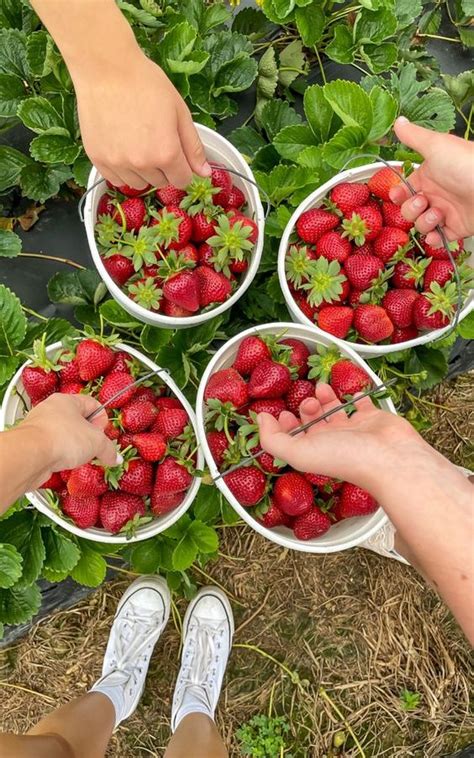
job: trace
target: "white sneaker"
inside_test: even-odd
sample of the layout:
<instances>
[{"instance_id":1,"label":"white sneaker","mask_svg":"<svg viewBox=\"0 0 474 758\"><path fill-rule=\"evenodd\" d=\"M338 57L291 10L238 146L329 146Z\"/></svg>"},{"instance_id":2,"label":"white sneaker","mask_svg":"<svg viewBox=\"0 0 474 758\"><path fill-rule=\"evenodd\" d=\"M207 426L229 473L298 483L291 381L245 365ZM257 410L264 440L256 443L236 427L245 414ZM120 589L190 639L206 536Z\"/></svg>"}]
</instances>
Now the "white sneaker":
<instances>
[{"instance_id":1,"label":"white sneaker","mask_svg":"<svg viewBox=\"0 0 474 758\"><path fill-rule=\"evenodd\" d=\"M154 647L166 625L170 612L170 594L166 581L159 576L145 576L139 578L130 585L120 600L113 622L103 663L102 676L90 690L106 694L113 703L116 713L116 726L134 712L143 692L150 660Z\"/></svg>"},{"instance_id":2,"label":"white sneaker","mask_svg":"<svg viewBox=\"0 0 474 758\"><path fill-rule=\"evenodd\" d=\"M204 713L213 719L220 693L223 679L231 647L234 630L234 621L231 607L225 593L214 587L203 587L189 605L183 621L183 646L180 669L175 689L172 708L171 726L173 733L183 717L191 713Z\"/></svg>"},{"instance_id":3,"label":"white sneaker","mask_svg":"<svg viewBox=\"0 0 474 758\"><path fill-rule=\"evenodd\" d=\"M384 526L365 541L359 544L359 546L368 549L385 557L397 560L407 565L410 565L408 561L395 550L394 546L396 530L391 521L388 521Z\"/></svg>"}]
</instances>

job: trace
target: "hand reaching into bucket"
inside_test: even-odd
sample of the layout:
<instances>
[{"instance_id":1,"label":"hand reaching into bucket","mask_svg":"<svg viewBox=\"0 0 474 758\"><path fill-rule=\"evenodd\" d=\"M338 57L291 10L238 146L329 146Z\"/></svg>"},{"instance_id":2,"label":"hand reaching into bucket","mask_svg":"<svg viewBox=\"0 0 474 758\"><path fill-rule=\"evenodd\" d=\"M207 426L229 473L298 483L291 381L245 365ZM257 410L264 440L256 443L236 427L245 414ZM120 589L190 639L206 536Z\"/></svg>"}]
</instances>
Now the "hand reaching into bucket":
<instances>
[{"instance_id":1,"label":"hand reaching into bucket","mask_svg":"<svg viewBox=\"0 0 474 758\"><path fill-rule=\"evenodd\" d=\"M401 205L403 217L411 221L415 221L415 227L421 233L426 235L427 244L437 247L442 244L439 233L434 230L439 223L450 242L474 234L474 217L472 212L474 199L474 144L453 135L440 133L413 124L403 117L399 117L395 123L395 133L402 143L421 154L425 159L422 165L410 175L409 180L418 194L412 197L403 183L391 189L390 196L393 202Z\"/></svg>"},{"instance_id":2,"label":"hand reaching into bucket","mask_svg":"<svg viewBox=\"0 0 474 758\"><path fill-rule=\"evenodd\" d=\"M190 182L193 172L207 177L212 172L185 102L162 70L143 54L136 41L132 30L113 0L66 0L32 0L32 5L52 35L63 55L76 90L79 118L84 147L91 160L103 176L115 185L127 185L138 189L169 184L184 187Z\"/></svg>"}]
</instances>

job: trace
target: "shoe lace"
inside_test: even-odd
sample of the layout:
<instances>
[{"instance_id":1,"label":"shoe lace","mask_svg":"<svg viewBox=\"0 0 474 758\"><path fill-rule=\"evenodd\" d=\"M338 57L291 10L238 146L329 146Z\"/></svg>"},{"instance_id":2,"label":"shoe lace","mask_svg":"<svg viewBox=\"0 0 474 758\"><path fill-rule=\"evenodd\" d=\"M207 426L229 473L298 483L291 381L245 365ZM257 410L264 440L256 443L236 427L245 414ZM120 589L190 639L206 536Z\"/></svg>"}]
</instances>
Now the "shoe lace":
<instances>
[{"instance_id":1,"label":"shoe lace","mask_svg":"<svg viewBox=\"0 0 474 758\"><path fill-rule=\"evenodd\" d=\"M218 628L202 623L195 623L189 627L185 651L180 678L179 689L191 688L195 696L203 701L206 706L212 707L211 692L219 663L222 649L222 639L224 632L223 627Z\"/></svg>"},{"instance_id":2,"label":"shoe lace","mask_svg":"<svg viewBox=\"0 0 474 758\"><path fill-rule=\"evenodd\" d=\"M148 653L153 646L155 639L159 634L161 629L162 614L158 611L150 614L141 615L134 610L126 610L124 614L115 621L117 625L116 654L111 662L113 669L114 678L122 680L124 684L128 681L130 685L130 692L139 684Z\"/></svg>"}]
</instances>

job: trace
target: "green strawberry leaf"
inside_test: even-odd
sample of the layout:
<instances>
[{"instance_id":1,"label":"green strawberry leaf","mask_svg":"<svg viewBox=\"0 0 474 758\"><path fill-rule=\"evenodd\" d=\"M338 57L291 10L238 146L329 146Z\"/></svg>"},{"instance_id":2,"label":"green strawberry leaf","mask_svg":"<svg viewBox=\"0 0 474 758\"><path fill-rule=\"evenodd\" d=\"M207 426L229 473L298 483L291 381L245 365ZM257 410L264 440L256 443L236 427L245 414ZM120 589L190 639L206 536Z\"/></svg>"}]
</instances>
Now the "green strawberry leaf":
<instances>
[{"instance_id":1,"label":"green strawberry leaf","mask_svg":"<svg viewBox=\"0 0 474 758\"><path fill-rule=\"evenodd\" d=\"M172 557L173 567L175 571L184 571L190 567L194 562L198 554L198 548L194 540L191 535L186 533L179 541L173 551Z\"/></svg>"},{"instance_id":2,"label":"green strawberry leaf","mask_svg":"<svg viewBox=\"0 0 474 758\"><path fill-rule=\"evenodd\" d=\"M318 85L312 85L305 90L304 97L304 111L310 127L315 135L317 141L325 143L330 135L334 111L330 104L324 95L324 90L322 86Z\"/></svg>"},{"instance_id":3,"label":"green strawberry leaf","mask_svg":"<svg viewBox=\"0 0 474 758\"><path fill-rule=\"evenodd\" d=\"M14 148L3 145L0 148L0 193L18 184L22 170L25 166L32 163L31 159L27 156Z\"/></svg>"},{"instance_id":4,"label":"green strawberry leaf","mask_svg":"<svg viewBox=\"0 0 474 758\"><path fill-rule=\"evenodd\" d=\"M144 574L154 574L163 564L163 553L165 546L163 542L158 538L151 538L140 543L132 549L130 560L132 566L135 571Z\"/></svg>"},{"instance_id":5,"label":"green strawberry leaf","mask_svg":"<svg viewBox=\"0 0 474 758\"><path fill-rule=\"evenodd\" d=\"M353 168L367 163L367 157L356 157L361 153L370 153L376 156L379 150L378 146L365 144L366 136L362 128L354 126L345 126L340 129L325 145L323 149L323 157L326 162L335 168L341 170L347 167Z\"/></svg>"},{"instance_id":6,"label":"green strawberry leaf","mask_svg":"<svg viewBox=\"0 0 474 758\"><path fill-rule=\"evenodd\" d=\"M347 26L336 24L333 28L333 35L331 41L326 45L325 52L330 59L342 64L350 64L354 58L354 44L351 32Z\"/></svg>"},{"instance_id":7,"label":"green strawberry leaf","mask_svg":"<svg viewBox=\"0 0 474 758\"><path fill-rule=\"evenodd\" d=\"M354 37L356 44L361 45L368 43L382 43L389 37L395 34L397 27L397 19L392 11L384 8L373 11L363 8L358 14L354 26Z\"/></svg>"},{"instance_id":8,"label":"green strawberry leaf","mask_svg":"<svg viewBox=\"0 0 474 758\"><path fill-rule=\"evenodd\" d=\"M6 257L10 258L17 257L21 251L22 245L20 237L12 231L0 228L0 257Z\"/></svg>"},{"instance_id":9,"label":"green strawberry leaf","mask_svg":"<svg viewBox=\"0 0 474 758\"><path fill-rule=\"evenodd\" d=\"M43 163L51 164L60 163L73 163L80 153L80 147L63 127L54 127L34 138L30 144L30 153L33 158Z\"/></svg>"},{"instance_id":10,"label":"green strawberry leaf","mask_svg":"<svg viewBox=\"0 0 474 758\"><path fill-rule=\"evenodd\" d=\"M15 117L18 109L28 96L23 80L19 77L15 75L4 74L0 74L0 116L4 118Z\"/></svg>"},{"instance_id":11,"label":"green strawberry leaf","mask_svg":"<svg viewBox=\"0 0 474 758\"><path fill-rule=\"evenodd\" d=\"M346 126L357 128L367 137L373 125L373 113L372 104L368 95L360 86L353 82L342 80L335 80L324 85L323 90L324 97Z\"/></svg>"},{"instance_id":12,"label":"green strawberry leaf","mask_svg":"<svg viewBox=\"0 0 474 758\"><path fill-rule=\"evenodd\" d=\"M2 539L15 547L22 557L23 563L22 575L19 585L24 586L32 584L39 576L44 562L46 553L36 512L26 509L11 515L2 525Z\"/></svg>"},{"instance_id":13,"label":"green strawberry leaf","mask_svg":"<svg viewBox=\"0 0 474 758\"><path fill-rule=\"evenodd\" d=\"M107 322L113 326L128 329L133 329L141 326L141 322L137 321L134 317L129 314L114 300L107 300L101 304L99 309L102 316Z\"/></svg>"},{"instance_id":14,"label":"green strawberry leaf","mask_svg":"<svg viewBox=\"0 0 474 758\"><path fill-rule=\"evenodd\" d=\"M324 31L326 21L326 17L323 9L317 0L311 0L303 7L298 7L295 12L295 19L296 25L304 45L311 48L315 46L320 41Z\"/></svg>"},{"instance_id":15,"label":"green strawberry leaf","mask_svg":"<svg viewBox=\"0 0 474 758\"><path fill-rule=\"evenodd\" d=\"M368 141L374 141L378 140L386 134L392 126L397 114L398 106L397 102L393 96L386 90L378 86L374 86L371 90L369 95L373 111L373 123L368 136Z\"/></svg>"},{"instance_id":16,"label":"green strawberry leaf","mask_svg":"<svg viewBox=\"0 0 474 758\"><path fill-rule=\"evenodd\" d=\"M80 550L80 557L71 572L71 577L78 583L90 587L98 587L104 580L106 575L107 567L105 559L91 547L87 540L78 539L78 543Z\"/></svg>"},{"instance_id":17,"label":"green strawberry leaf","mask_svg":"<svg viewBox=\"0 0 474 758\"><path fill-rule=\"evenodd\" d=\"M9 588L16 584L20 578L22 573L22 566L23 560L21 555L13 545L9 544L0 543L0 588Z\"/></svg>"},{"instance_id":18,"label":"green strawberry leaf","mask_svg":"<svg viewBox=\"0 0 474 758\"><path fill-rule=\"evenodd\" d=\"M474 311L472 311L460 322L457 328L457 332L459 336L465 339L474 339Z\"/></svg>"},{"instance_id":19,"label":"green strawberry leaf","mask_svg":"<svg viewBox=\"0 0 474 758\"><path fill-rule=\"evenodd\" d=\"M266 102L262 110L260 118L261 127L266 133L271 142L275 137L284 127L301 123L301 116L285 101L275 98Z\"/></svg>"},{"instance_id":20,"label":"green strawberry leaf","mask_svg":"<svg viewBox=\"0 0 474 758\"><path fill-rule=\"evenodd\" d=\"M42 134L55 127L65 127L64 119L47 99L41 96L27 98L18 109L18 116L25 126L38 134Z\"/></svg>"},{"instance_id":21,"label":"green strawberry leaf","mask_svg":"<svg viewBox=\"0 0 474 758\"><path fill-rule=\"evenodd\" d=\"M284 127L274 138L273 143L276 149L283 158L294 161L297 159L302 150L309 146L314 146L316 142L313 132L307 125L300 124Z\"/></svg>"},{"instance_id":22,"label":"green strawberry leaf","mask_svg":"<svg viewBox=\"0 0 474 758\"><path fill-rule=\"evenodd\" d=\"M13 348L19 345L24 338L26 331L26 318L23 312L20 301L16 295L4 285L0 283L0 355L13 356Z\"/></svg>"},{"instance_id":23,"label":"green strawberry leaf","mask_svg":"<svg viewBox=\"0 0 474 758\"><path fill-rule=\"evenodd\" d=\"M41 594L39 588L35 583L30 586L19 587L18 585L10 589L0 589L0 616L3 624L20 624L25 623L31 620L39 610L41 603Z\"/></svg>"},{"instance_id":24,"label":"green strawberry leaf","mask_svg":"<svg viewBox=\"0 0 474 758\"><path fill-rule=\"evenodd\" d=\"M41 531L46 552L43 568L53 572L60 573L64 572L68 574L78 562L80 558L80 551L76 543L61 532L53 528L46 528Z\"/></svg>"},{"instance_id":25,"label":"green strawberry leaf","mask_svg":"<svg viewBox=\"0 0 474 758\"><path fill-rule=\"evenodd\" d=\"M289 87L298 76L306 73L306 58L303 52L303 46L301 41L297 39L293 41L281 51L279 56L280 60L280 65L278 75L279 82L285 87Z\"/></svg>"},{"instance_id":26,"label":"green strawberry leaf","mask_svg":"<svg viewBox=\"0 0 474 758\"><path fill-rule=\"evenodd\" d=\"M29 198L43 203L48 199L57 195L60 189L61 185L72 177L73 173L70 167L62 164L50 166L45 166L39 163L33 163L27 165L22 169L20 177L20 183L21 189L24 195Z\"/></svg>"}]
</instances>

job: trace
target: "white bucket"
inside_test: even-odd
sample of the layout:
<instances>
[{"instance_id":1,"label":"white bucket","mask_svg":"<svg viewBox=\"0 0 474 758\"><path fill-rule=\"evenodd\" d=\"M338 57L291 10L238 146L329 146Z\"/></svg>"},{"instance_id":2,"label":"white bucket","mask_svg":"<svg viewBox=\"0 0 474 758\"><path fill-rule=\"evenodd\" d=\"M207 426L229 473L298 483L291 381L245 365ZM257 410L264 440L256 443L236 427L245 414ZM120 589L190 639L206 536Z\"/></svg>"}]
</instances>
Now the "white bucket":
<instances>
[{"instance_id":1,"label":"white bucket","mask_svg":"<svg viewBox=\"0 0 474 758\"><path fill-rule=\"evenodd\" d=\"M247 335L284 334L284 338L296 338L303 341L313 353L318 345L335 346L340 350L341 355L365 370L376 386L382 382L360 356L348 347L341 345L328 334L315 334L314 330L302 325L291 323L271 323L250 328L228 341L214 356L208 365L202 378L198 390L196 410L198 437L212 477L217 477L219 472L207 443L204 418L204 394L205 388L212 374L219 370L230 366L235 359L239 344ZM215 482L223 495L244 521L266 538L285 547L309 553L328 553L342 551L358 545L379 530L387 522L387 516L381 508L370 515L344 520L333 525L327 533L317 538L306 541L299 541L288 527L268 528L259 523L237 500L226 484L224 478L220 478ZM390 398L379 400L381 408L396 414L395 408Z\"/></svg>"},{"instance_id":2,"label":"white bucket","mask_svg":"<svg viewBox=\"0 0 474 758\"><path fill-rule=\"evenodd\" d=\"M312 192L296 209L289 220L283 234L279 248L278 263L279 280L290 316L295 322L310 326L312 330L322 336L327 334L302 313L298 307L290 291L286 277L285 264L290 237L293 232L297 220L302 213L314 207L318 207L332 188L343 181L358 182L365 182L377 171L385 166L381 163L373 163L342 172ZM386 345L360 343L343 340L337 340L338 344L352 348L360 355L366 357L375 357L424 344L431 342L441 337L450 329L449 325L443 328L422 334L415 338L402 343ZM474 290L471 290L459 315L459 320L465 318L474 308ZM470 237L465 242L465 248L472 252L469 261L470 265L474 267L474 238ZM390 165L397 166L402 166L403 162L389 161Z\"/></svg>"},{"instance_id":3,"label":"white bucket","mask_svg":"<svg viewBox=\"0 0 474 758\"><path fill-rule=\"evenodd\" d=\"M201 478L194 478L192 483L182 502L176 509L156 518L152 521L139 527L133 537L128 537L124 534L113 534L97 527L81 529L52 509L41 490L36 490L25 494L34 507L67 531L85 539L97 542L117 544L129 544L147 539L163 532L180 518L190 507L197 493L201 482ZM24 394L24 389L21 377L23 368L32 361L26 361L18 370L10 382L6 391L0 411L0 430L4 430L12 425L24 415L22 402L15 389ZM181 391L167 372L137 350L124 344L118 344L116 349L126 352L138 360L149 370L160 370L159 376L183 405L188 414L195 433L197 434L196 416L193 409ZM61 348L61 341L47 347L47 354L51 355ZM197 457L197 468L202 469L204 462L202 451L198 448Z\"/></svg>"},{"instance_id":4,"label":"white bucket","mask_svg":"<svg viewBox=\"0 0 474 758\"><path fill-rule=\"evenodd\" d=\"M247 204L246 213L256 222L258 229L258 239L255 245L247 271L243 274L237 289L229 299L207 312L187 317L177 318L150 311L138 304L124 293L119 285L115 283L105 268L98 250L94 233L98 202L107 189L105 182L100 183L96 188L94 184L101 179L100 173L93 167L89 176L87 194L84 207L84 221L92 258L99 274L113 298L130 314L138 320L154 326L166 328L186 328L201 324L221 314L233 306L250 286L258 270L263 249L265 218L258 190L254 185L231 173L233 183L244 193ZM206 151L208 161L222 164L243 174L251 181L255 181L252 171L242 156L230 142L216 132L199 124L195 124Z\"/></svg>"}]
</instances>

